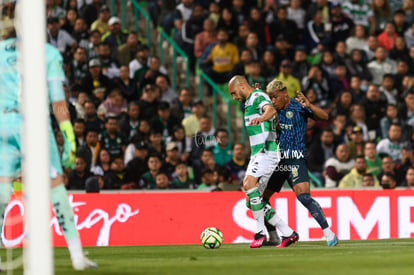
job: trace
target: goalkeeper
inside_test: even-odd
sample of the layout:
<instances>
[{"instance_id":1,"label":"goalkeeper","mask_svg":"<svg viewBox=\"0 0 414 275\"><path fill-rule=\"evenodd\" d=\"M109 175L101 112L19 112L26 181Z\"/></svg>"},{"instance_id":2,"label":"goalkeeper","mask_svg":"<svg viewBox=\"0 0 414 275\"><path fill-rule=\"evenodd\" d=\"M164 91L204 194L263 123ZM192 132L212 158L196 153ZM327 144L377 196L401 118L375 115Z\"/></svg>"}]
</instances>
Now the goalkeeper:
<instances>
[{"instance_id":1,"label":"goalkeeper","mask_svg":"<svg viewBox=\"0 0 414 275\"><path fill-rule=\"evenodd\" d=\"M22 115L19 109L19 74L16 61L19 57L16 48L16 38L12 37L0 42L0 212L2 218L12 192L12 179L18 176L21 171L21 137ZM68 245L73 268L79 270L96 267L96 264L85 257L74 220L73 213L63 182L63 176L62 166L52 129L49 124L50 150L50 156L51 200L53 208ZM47 79L49 100L52 105L55 116L65 139L65 146L62 161L65 168L74 166L76 147L74 133L70 120L63 89L64 73L62 65L62 58L58 50L50 44L46 44L46 53ZM24 92L36 92L36 86L32 90ZM39 156L41 162L43 156Z\"/></svg>"}]
</instances>

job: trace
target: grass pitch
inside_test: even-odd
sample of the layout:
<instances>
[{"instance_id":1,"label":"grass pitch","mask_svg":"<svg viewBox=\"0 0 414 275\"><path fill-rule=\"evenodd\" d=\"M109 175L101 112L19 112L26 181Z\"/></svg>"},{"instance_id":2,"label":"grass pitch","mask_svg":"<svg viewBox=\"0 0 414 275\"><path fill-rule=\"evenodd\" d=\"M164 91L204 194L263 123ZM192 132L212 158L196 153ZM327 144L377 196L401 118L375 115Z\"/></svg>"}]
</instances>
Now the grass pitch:
<instances>
[{"instance_id":1,"label":"grass pitch","mask_svg":"<svg viewBox=\"0 0 414 275\"><path fill-rule=\"evenodd\" d=\"M67 248L55 248L55 274L62 274L198 274L238 274L250 274L254 275L263 274L385 274L414 274L414 239L408 239L392 240L341 241L337 247L327 247L325 242L299 242L287 248L264 247L257 249L250 249L247 244L225 244L218 249L206 249L200 245L150 246L118 247L86 247L90 258L97 261L99 269L76 272L72 270ZM17 255L21 253L21 249L15 249L13 254ZM22 274L22 269L18 269L13 274ZM2 250L2 260L6 255Z\"/></svg>"}]
</instances>

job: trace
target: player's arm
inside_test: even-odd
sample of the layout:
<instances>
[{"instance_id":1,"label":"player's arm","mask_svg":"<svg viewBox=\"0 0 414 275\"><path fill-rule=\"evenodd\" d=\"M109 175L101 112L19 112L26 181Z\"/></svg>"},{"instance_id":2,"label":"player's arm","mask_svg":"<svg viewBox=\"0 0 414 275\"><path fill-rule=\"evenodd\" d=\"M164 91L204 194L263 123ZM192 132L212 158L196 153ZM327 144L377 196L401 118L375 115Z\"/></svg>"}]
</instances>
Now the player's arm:
<instances>
[{"instance_id":1,"label":"player's arm","mask_svg":"<svg viewBox=\"0 0 414 275\"><path fill-rule=\"evenodd\" d=\"M275 116L276 112L275 108L269 103L270 104L267 104L262 107L263 113L261 116L256 118L252 119L250 125L258 125L264 121L269 120L274 116Z\"/></svg>"},{"instance_id":2,"label":"player's arm","mask_svg":"<svg viewBox=\"0 0 414 275\"><path fill-rule=\"evenodd\" d=\"M298 102L302 104L302 106L309 108L313 113L313 118L316 120L327 120L329 117L328 113L321 108L316 105L312 104L302 92L298 91L297 92L297 96Z\"/></svg>"}]
</instances>

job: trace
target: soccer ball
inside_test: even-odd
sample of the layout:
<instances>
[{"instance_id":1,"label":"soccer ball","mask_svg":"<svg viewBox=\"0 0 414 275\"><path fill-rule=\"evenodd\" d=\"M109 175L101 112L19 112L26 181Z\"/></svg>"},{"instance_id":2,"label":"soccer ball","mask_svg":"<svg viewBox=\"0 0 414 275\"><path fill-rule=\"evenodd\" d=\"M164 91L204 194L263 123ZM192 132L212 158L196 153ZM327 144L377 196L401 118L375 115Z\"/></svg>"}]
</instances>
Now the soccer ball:
<instances>
[{"instance_id":1,"label":"soccer ball","mask_svg":"<svg viewBox=\"0 0 414 275\"><path fill-rule=\"evenodd\" d=\"M214 227L207 227L202 233L200 238L201 242L202 245L206 248L214 249L215 248L219 248L221 245L223 241L223 236L222 232L218 229Z\"/></svg>"}]
</instances>

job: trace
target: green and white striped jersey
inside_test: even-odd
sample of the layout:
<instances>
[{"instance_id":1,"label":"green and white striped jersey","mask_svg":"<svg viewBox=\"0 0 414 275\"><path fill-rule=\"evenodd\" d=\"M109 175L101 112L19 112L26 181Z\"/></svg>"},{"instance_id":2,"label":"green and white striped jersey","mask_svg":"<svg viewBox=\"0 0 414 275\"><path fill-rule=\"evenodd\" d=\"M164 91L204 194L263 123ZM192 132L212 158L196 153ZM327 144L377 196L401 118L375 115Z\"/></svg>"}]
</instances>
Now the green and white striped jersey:
<instances>
[{"instance_id":1,"label":"green and white striped jersey","mask_svg":"<svg viewBox=\"0 0 414 275\"><path fill-rule=\"evenodd\" d=\"M247 98L245 104L245 112L244 117L246 129L248 134L251 148L251 156L263 151L277 151L278 147L276 140L276 121L275 117L269 120L265 121L259 125L250 125L252 119L259 117L263 114L263 107L268 104L273 106L269 97L266 93L259 89L255 89Z\"/></svg>"}]
</instances>

